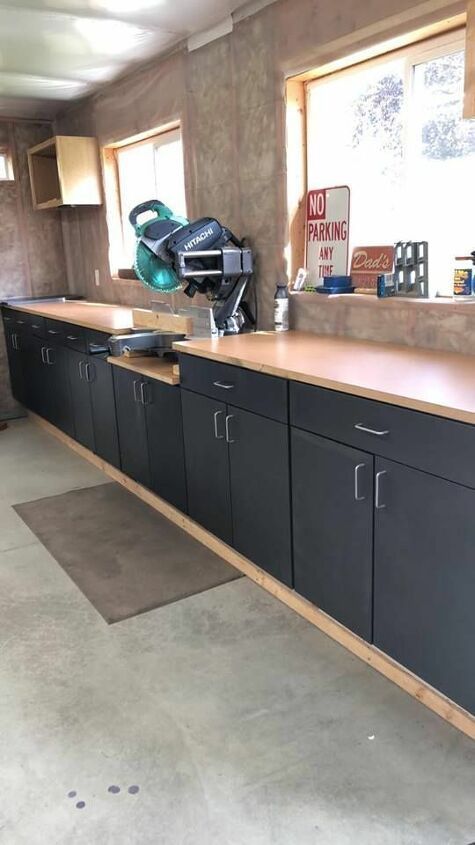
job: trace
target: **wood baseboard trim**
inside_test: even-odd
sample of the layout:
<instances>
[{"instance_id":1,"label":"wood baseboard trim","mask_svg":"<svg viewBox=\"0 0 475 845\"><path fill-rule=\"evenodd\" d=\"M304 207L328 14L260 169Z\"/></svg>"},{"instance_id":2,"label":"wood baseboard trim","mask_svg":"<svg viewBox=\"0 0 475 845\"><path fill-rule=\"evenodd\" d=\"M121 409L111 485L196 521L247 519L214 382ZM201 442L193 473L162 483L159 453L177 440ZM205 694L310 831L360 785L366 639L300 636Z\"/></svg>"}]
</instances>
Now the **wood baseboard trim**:
<instances>
[{"instance_id":1,"label":"wood baseboard trim","mask_svg":"<svg viewBox=\"0 0 475 845\"><path fill-rule=\"evenodd\" d=\"M29 417L38 425L102 471L110 478L121 485L181 528L272 595L364 662L368 664L464 734L475 740L475 717L390 658L374 646L367 643L289 588L278 581L168 503L118 470L39 416L30 412Z\"/></svg>"}]
</instances>

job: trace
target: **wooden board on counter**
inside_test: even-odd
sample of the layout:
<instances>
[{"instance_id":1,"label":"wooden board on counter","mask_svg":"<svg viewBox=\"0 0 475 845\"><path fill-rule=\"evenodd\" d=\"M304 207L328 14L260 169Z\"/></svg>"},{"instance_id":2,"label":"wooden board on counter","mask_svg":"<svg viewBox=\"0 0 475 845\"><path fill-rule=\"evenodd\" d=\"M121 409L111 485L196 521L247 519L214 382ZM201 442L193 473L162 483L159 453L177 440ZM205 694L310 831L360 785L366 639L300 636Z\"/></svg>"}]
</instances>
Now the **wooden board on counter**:
<instances>
[{"instance_id":1,"label":"wooden board on counter","mask_svg":"<svg viewBox=\"0 0 475 845\"><path fill-rule=\"evenodd\" d=\"M475 740L475 717L429 685L372 645L363 640L291 589L280 582L157 495L128 477L45 420L30 412L30 417L39 425L114 480L171 521L241 572L280 601L359 658L466 735Z\"/></svg>"},{"instance_id":2,"label":"wooden board on counter","mask_svg":"<svg viewBox=\"0 0 475 845\"><path fill-rule=\"evenodd\" d=\"M110 364L135 372L140 376L160 381L172 385L177 385L180 381L178 369L177 365L172 361L161 358L151 356L137 357L127 357L123 356L117 357L112 356L107 359Z\"/></svg>"},{"instance_id":3,"label":"wooden board on counter","mask_svg":"<svg viewBox=\"0 0 475 845\"><path fill-rule=\"evenodd\" d=\"M173 332L180 334L192 334L193 325L193 321L191 317L169 313L155 312L144 309L133 309L133 314L134 326L138 328L144 328L159 331Z\"/></svg>"},{"instance_id":4,"label":"wooden board on counter","mask_svg":"<svg viewBox=\"0 0 475 845\"><path fill-rule=\"evenodd\" d=\"M174 346L176 351L235 365L260 372L335 390L468 423L475 424L475 356L332 336L318 335L305 332L290 331L285 333L261 332L225 337L214 340L202 339L176 342Z\"/></svg>"},{"instance_id":5,"label":"wooden board on counter","mask_svg":"<svg viewBox=\"0 0 475 845\"><path fill-rule=\"evenodd\" d=\"M10 307L16 310L81 326L94 330L110 334L125 333L133 327L132 309L117 305L97 303L80 300L74 301L45 301L39 302L21 303L11 302Z\"/></svg>"}]
</instances>

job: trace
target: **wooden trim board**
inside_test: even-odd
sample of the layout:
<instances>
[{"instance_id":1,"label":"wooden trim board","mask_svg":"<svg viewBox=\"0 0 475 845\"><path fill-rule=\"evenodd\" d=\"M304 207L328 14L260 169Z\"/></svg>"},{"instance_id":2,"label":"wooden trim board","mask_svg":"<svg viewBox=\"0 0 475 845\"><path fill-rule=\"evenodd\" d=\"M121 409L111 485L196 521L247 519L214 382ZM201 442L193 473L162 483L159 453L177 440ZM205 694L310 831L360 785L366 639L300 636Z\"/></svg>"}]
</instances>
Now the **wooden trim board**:
<instances>
[{"instance_id":1,"label":"wooden trim board","mask_svg":"<svg viewBox=\"0 0 475 845\"><path fill-rule=\"evenodd\" d=\"M42 418L29 411L30 419L98 468L111 478L170 520L272 595L364 662L371 666L387 678L470 738L475 740L475 717L373 646L367 643L289 588L278 581L158 496L131 479Z\"/></svg>"},{"instance_id":2,"label":"wooden trim board","mask_svg":"<svg viewBox=\"0 0 475 845\"><path fill-rule=\"evenodd\" d=\"M133 308L133 317L134 327L171 332L181 334L192 334L193 326L193 321L191 317L169 313L155 312L145 309L141 309Z\"/></svg>"},{"instance_id":3,"label":"wooden trim board","mask_svg":"<svg viewBox=\"0 0 475 845\"><path fill-rule=\"evenodd\" d=\"M118 357L111 356L106 359L111 365L120 367L129 370L145 377L163 382L172 385L178 385L180 380L179 373L175 371L176 364L165 359L151 356L133 357L118 356Z\"/></svg>"}]
</instances>

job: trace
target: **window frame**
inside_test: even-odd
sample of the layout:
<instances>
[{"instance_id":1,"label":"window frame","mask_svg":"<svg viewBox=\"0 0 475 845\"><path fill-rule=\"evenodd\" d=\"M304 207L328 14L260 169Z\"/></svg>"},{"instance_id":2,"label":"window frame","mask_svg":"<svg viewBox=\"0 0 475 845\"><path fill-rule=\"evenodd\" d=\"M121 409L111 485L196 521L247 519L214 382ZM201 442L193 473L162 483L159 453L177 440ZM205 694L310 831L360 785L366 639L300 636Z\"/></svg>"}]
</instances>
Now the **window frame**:
<instances>
[{"instance_id":1,"label":"window frame","mask_svg":"<svg viewBox=\"0 0 475 845\"><path fill-rule=\"evenodd\" d=\"M10 149L7 145L0 145L0 156L5 158L6 164L6 178L0 177L0 182L11 182L15 181L13 166L12 157Z\"/></svg>"},{"instance_id":2,"label":"window frame","mask_svg":"<svg viewBox=\"0 0 475 845\"><path fill-rule=\"evenodd\" d=\"M181 140L184 172L185 172L185 155L184 136L182 123L177 120L158 128L109 144L103 148L102 153L105 187L107 224L109 232L109 265L112 279L122 281L135 281L139 280L132 268L122 266L124 262L124 226L122 196L120 180L119 157L121 151L128 151L135 148L153 143L155 156L155 149L175 132ZM185 196L188 200L185 180Z\"/></svg>"},{"instance_id":3,"label":"window frame","mask_svg":"<svg viewBox=\"0 0 475 845\"><path fill-rule=\"evenodd\" d=\"M302 80L303 86L303 100L305 116L304 133L305 199L309 189L309 159L311 152L309 141L309 105L310 91L313 86L323 85L335 78L342 79L347 78L364 68L369 68L389 63L394 60L404 59L404 91L409 93L408 101L402 115L403 127L403 152L406 168L408 150L410 150L415 129L411 117L414 107L414 68L418 65L454 52L461 52L465 50L466 25L462 24L445 32L428 36L392 50L385 49L382 43L380 53L356 62L348 55L348 66L343 66L320 73L316 70L315 74ZM294 251L298 254L306 254L306 246L296 248L290 243L290 252ZM429 299L448 296L435 290L429 294ZM306 229L304 229L304 240L306 237Z\"/></svg>"}]
</instances>

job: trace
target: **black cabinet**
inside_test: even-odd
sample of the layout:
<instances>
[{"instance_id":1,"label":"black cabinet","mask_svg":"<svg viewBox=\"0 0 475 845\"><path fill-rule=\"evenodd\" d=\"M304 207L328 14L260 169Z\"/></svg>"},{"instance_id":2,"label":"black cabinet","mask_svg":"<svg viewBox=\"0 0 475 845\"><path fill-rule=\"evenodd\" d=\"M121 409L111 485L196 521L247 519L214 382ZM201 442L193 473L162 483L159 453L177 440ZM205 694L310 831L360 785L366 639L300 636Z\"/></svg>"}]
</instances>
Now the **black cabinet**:
<instances>
[{"instance_id":1,"label":"black cabinet","mask_svg":"<svg viewBox=\"0 0 475 845\"><path fill-rule=\"evenodd\" d=\"M120 458L114 387L112 367L105 358L97 356L87 356L86 362L87 366L86 377L89 383L94 435L95 451L98 456L115 467L120 468Z\"/></svg>"},{"instance_id":2,"label":"black cabinet","mask_svg":"<svg viewBox=\"0 0 475 845\"><path fill-rule=\"evenodd\" d=\"M27 387L24 369L25 339L24 334L20 328L9 322L5 321L5 340L10 373L11 390L15 399L22 404L27 404Z\"/></svg>"},{"instance_id":3,"label":"black cabinet","mask_svg":"<svg viewBox=\"0 0 475 845\"><path fill-rule=\"evenodd\" d=\"M292 427L291 435L294 565L295 589L323 610L366 640L371 642L372 624L373 465L372 455Z\"/></svg>"},{"instance_id":4,"label":"black cabinet","mask_svg":"<svg viewBox=\"0 0 475 845\"><path fill-rule=\"evenodd\" d=\"M473 650L475 639L475 615L474 608L475 586L475 491L459 485L384 459L376 459L374 607L374 644L390 656L470 711L475 714L475 672Z\"/></svg>"},{"instance_id":5,"label":"black cabinet","mask_svg":"<svg viewBox=\"0 0 475 845\"><path fill-rule=\"evenodd\" d=\"M141 389L141 379L138 374L115 366L113 376L114 380L121 463L122 471L142 485L150 487L151 478L148 457L148 450L146 424Z\"/></svg>"},{"instance_id":6,"label":"black cabinet","mask_svg":"<svg viewBox=\"0 0 475 845\"><path fill-rule=\"evenodd\" d=\"M284 424L187 390L182 390L182 398L188 502L190 516L265 570L287 584L292 583L288 429Z\"/></svg>"},{"instance_id":7,"label":"black cabinet","mask_svg":"<svg viewBox=\"0 0 475 845\"><path fill-rule=\"evenodd\" d=\"M182 511L187 513L187 503L182 418L181 399L180 388L154 380L142 380L143 386L141 390L145 412L150 470L150 483L153 491Z\"/></svg>"},{"instance_id":8,"label":"black cabinet","mask_svg":"<svg viewBox=\"0 0 475 845\"><path fill-rule=\"evenodd\" d=\"M73 410L68 367L67 350L60 345L48 343L40 338L31 336L28 342L28 358L25 366L28 386L28 406L33 410L72 437L75 435Z\"/></svg>"},{"instance_id":9,"label":"black cabinet","mask_svg":"<svg viewBox=\"0 0 475 845\"><path fill-rule=\"evenodd\" d=\"M67 349L66 354L71 391L72 411L74 419L75 433L76 440L91 451L95 451L94 427L92 411L92 407L87 365L88 361L87 357L71 349Z\"/></svg>"},{"instance_id":10,"label":"black cabinet","mask_svg":"<svg viewBox=\"0 0 475 845\"><path fill-rule=\"evenodd\" d=\"M288 427L284 424L229 405L225 422L229 444L230 478L234 548L285 584L292 586L292 564Z\"/></svg>"},{"instance_id":11,"label":"black cabinet","mask_svg":"<svg viewBox=\"0 0 475 845\"><path fill-rule=\"evenodd\" d=\"M186 490L180 394L179 388L155 380L143 378L138 374L118 366L113 366L121 465L123 471L139 483L151 489L165 500L186 512Z\"/></svg>"},{"instance_id":12,"label":"black cabinet","mask_svg":"<svg viewBox=\"0 0 475 845\"><path fill-rule=\"evenodd\" d=\"M74 420L67 358L68 350L60 344L48 344L45 349L44 357L46 362L45 366L47 383L48 387L46 389L50 396L49 410L50 414L49 418L51 422L71 437L75 436Z\"/></svg>"},{"instance_id":13,"label":"black cabinet","mask_svg":"<svg viewBox=\"0 0 475 845\"><path fill-rule=\"evenodd\" d=\"M227 543L232 545L232 527L228 446L225 433L226 405L219 401L182 389L183 426L189 515L196 521Z\"/></svg>"}]
</instances>

